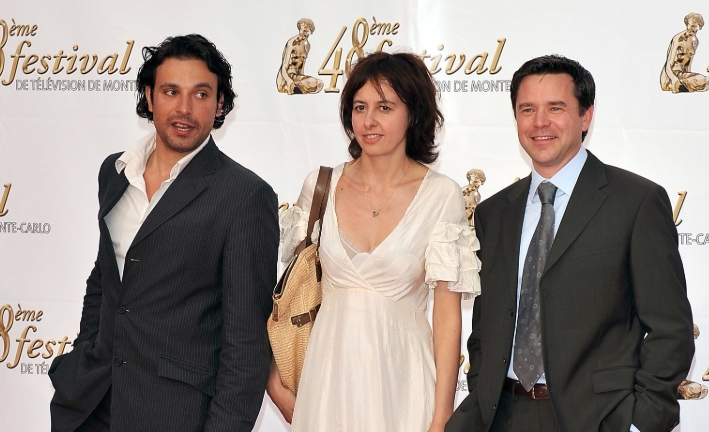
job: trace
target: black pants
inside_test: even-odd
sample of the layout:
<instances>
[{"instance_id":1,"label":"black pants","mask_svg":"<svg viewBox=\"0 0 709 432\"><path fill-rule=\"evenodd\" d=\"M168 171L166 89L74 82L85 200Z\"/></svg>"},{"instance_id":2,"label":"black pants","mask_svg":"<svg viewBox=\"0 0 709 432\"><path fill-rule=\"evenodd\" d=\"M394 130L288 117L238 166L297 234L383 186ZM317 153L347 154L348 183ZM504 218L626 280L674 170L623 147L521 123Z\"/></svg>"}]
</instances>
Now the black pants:
<instances>
[{"instance_id":1,"label":"black pants","mask_svg":"<svg viewBox=\"0 0 709 432\"><path fill-rule=\"evenodd\" d=\"M99 404L84 422L79 427L75 432L106 432L110 431L110 417L111 395L112 392L110 386L106 394Z\"/></svg>"},{"instance_id":2,"label":"black pants","mask_svg":"<svg viewBox=\"0 0 709 432\"><path fill-rule=\"evenodd\" d=\"M507 391L503 391L498 406L496 414L489 432L555 432L559 430L555 420L550 400L546 399L540 400L536 400L526 396L519 396Z\"/></svg>"}]
</instances>

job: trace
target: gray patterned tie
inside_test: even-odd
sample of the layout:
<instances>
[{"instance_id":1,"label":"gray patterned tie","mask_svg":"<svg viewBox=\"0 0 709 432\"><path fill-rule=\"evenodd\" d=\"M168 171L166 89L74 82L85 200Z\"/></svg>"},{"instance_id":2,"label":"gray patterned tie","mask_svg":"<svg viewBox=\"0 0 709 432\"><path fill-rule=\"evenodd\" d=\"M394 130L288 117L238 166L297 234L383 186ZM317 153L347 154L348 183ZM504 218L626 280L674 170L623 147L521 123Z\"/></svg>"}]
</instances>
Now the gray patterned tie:
<instances>
[{"instance_id":1,"label":"gray patterned tie","mask_svg":"<svg viewBox=\"0 0 709 432\"><path fill-rule=\"evenodd\" d=\"M540 301L539 284L554 237L555 212L553 207L557 187L549 182L542 182L538 188L538 195L542 204L540 220L532 237L524 264L519 301L518 319L516 329L513 365L515 373L526 390L529 392L544 372L540 315Z\"/></svg>"}]
</instances>

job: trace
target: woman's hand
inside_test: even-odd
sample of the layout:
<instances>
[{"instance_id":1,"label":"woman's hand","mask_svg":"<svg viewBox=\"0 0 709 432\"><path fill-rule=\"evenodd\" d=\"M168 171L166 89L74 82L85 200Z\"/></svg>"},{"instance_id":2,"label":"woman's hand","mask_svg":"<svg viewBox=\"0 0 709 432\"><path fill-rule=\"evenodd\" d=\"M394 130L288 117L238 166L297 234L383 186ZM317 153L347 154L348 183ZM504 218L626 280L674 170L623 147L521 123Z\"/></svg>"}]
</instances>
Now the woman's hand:
<instances>
[{"instance_id":1,"label":"woman's hand","mask_svg":"<svg viewBox=\"0 0 709 432\"><path fill-rule=\"evenodd\" d=\"M272 361L271 365L269 378L266 389L269 396L284 418L286 422L290 424L292 420L296 398L294 393L283 385L275 361Z\"/></svg>"},{"instance_id":2,"label":"woman's hand","mask_svg":"<svg viewBox=\"0 0 709 432\"><path fill-rule=\"evenodd\" d=\"M443 423L442 424L435 421L434 421L428 430L428 432L444 432L445 426L445 422Z\"/></svg>"}]
</instances>

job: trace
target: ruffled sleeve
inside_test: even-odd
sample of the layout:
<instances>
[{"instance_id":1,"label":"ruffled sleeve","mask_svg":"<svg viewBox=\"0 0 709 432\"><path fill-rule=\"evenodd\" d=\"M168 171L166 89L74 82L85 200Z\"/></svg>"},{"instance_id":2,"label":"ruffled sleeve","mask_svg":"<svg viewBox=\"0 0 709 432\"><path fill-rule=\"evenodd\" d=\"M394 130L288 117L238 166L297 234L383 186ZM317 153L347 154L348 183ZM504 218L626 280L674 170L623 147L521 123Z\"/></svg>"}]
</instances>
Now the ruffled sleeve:
<instances>
[{"instance_id":1,"label":"ruffled sleeve","mask_svg":"<svg viewBox=\"0 0 709 432\"><path fill-rule=\"evenodd\" d=\"M307 231L308 218L309 214L296 205L294 205L282 212L279 218L280 232L280 257L282 263L286 264L290 262L298 245L302 242L306 235Z\"/></svg>"},{"instance_id":2,"label":"ruffled sleeve","mask_svg":"<svg viewBox=\"0 0 709 432\"><path fill-rule=\"evenodd\" d=\"M464 204L460 188L455 184L444 206L439 219L434 226L425 254L425 278L428 288L435 288L437 281L448 281L448 290L463 293L463 299L470 299L481 293L479 274L481 263L475 252L480 248L479 242L474 232L469 226L465 214Z\"/></svg>"},{"instance_id":3,"label":"ruffled sleeve","mask_svg":"<svg viewBox=\"0 0 709 432\"><path fill-rule=\"evenodd\" d=\"M297 203L281 213L279 218L280 232L280 259L282 263L288 264L294 255L295 250L299 244L303 241L307 233L307 227L312 199L313 194L317 180L318 170L315 170L308 175L305 180L299 197ZM317 221L313 234L320 232L317 228ZM318 239L313 239L314 243Z\"/></svg>"},{"instance_id":4,"label":"ruffled sleeve","mask_svg":"<svg viewBox=\"0 0 709 432\"><path fill-rule=\"evenodd\" d=\"M426 263L426 283L429 288L435 288L437 281L447 281L449 290L464 293L463 298L472 298L480 293L480 287L479 272L481 264L475 253L480 248L479 243L474 233L466 223L455 223L437 222L425 253Z\"/></svg>"}]
</instances>

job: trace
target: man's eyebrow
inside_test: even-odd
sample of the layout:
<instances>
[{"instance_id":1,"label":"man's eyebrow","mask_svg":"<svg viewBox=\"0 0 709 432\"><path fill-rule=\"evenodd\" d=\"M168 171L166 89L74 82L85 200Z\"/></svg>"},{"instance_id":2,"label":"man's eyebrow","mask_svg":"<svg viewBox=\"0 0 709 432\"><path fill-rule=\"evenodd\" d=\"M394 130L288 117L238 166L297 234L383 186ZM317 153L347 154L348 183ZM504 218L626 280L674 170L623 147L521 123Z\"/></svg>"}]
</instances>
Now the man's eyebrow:
<instances>
[{"instance_id":1,"label":"man's eyebrow","mask_svg":"<svg viewBox=\"0 0 709 432\"><path fill-rule=\"evenodd\" d=\"M205 82L202 82L195 85L194 84L194 88L207 88L213 91L213 87L209 83ZM164 82L166 83L161 84L159 88L168 88L179 87L179 85L175 83L168 82Z\"/></svg>"},{"instance_id":2,"label":"man's eyebrow","mask_svg":"<svg viewBox=\"0 0 709 432\"><path fill-rule=\"evenodd\" d=\"M554 106L568 106L567 103L562 100L554 100L546 103L547 105ZM533 106L533 104L529 102L522 102L517 105L517 109L527 108L528 107Z\"/></svg>"},{"instance_id":3,"label":"man's eyebrow","mask_svg":"<svg viewBox=\"0 0 709 432\"><path fill-rule=\"evenodd\" d=\"M548 102L549 105L556 106L567 106L566 102L565 102L562 100L555 100L557 101L552 101Z\"/></svg>"}]
</instances>

